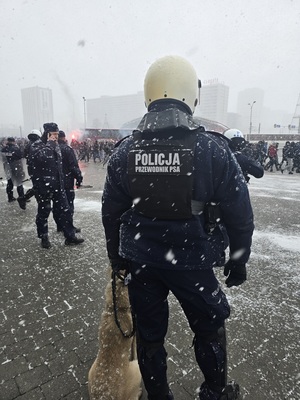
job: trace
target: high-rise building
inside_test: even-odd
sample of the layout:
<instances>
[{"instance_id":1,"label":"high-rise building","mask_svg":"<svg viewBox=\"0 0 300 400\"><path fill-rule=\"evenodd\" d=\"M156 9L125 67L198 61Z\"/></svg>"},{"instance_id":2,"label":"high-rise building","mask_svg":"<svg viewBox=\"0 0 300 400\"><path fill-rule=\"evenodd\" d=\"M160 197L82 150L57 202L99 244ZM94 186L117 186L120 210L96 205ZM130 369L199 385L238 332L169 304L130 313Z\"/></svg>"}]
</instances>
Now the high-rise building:
<instances>
[{"instance_id":1,"label":"high-rise building","mask_svg":"<svg viewBox=\"0 0 300 400\"><path fill-rule=\"evenodd\" d=\"M22 100L24 127L25 133L28 132L28 133L33 129L38 129L43 130L43 124L46 122L50 122L54 120L53 111L52 91L48 88L43 88L36 86L37 87L26 88L21 90Z\"/></svg>"},{"instance_id":2,"label":"high-rise building","mask_svg":"<svg viewBox=\"0 0 300 400\"><path fill-rule=\"evenodd\" d=\"M211 79L203 82L200 91L200 106L197 107L195 111L195 115L214 121L227 125L227 113L228 105L229 87L221 83L219 83L218 79Z\"/></svg>"}]
</instances>

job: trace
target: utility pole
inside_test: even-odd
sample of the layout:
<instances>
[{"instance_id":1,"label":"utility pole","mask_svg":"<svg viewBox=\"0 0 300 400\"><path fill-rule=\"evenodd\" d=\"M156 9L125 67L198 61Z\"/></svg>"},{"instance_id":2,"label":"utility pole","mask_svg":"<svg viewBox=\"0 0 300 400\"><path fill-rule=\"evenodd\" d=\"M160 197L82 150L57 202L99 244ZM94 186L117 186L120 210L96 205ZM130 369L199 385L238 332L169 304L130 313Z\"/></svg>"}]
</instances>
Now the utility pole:
<instances>
[{"instance_id":1,"label":"utility pole","mask_svg":"<svg viewBox=\"0 0 300 400\"><path fill-rule=\"evenodd\" d=\"M296 125L298 130L299 135L300 133L300 93L298 99L296 106L295 112L291 122L291 125ZM298 120L298 123L296 124L295 120Z\"/></svg>"},{"instance_id":2,"label":"utility pole","mask_svg":"<svg viewBox=\"0 0 300 400\"><path fill-rule=\"evenodd\" d=\"M250 107L250 121L249 132L249 136L248 140L250 143L250 139L252 131L252 111L253 105L257 102L255 101L251 102L253 103L248 103L248 104Z\"/></svg>"},{"instance_id":3,"label":"utility pole","mask_svg":"<svg viewBox=\"0 0 300 400\"><path fill-rule=\"evenodd\" d=\"M83 97L84 112L84 137L86 133L86 99L83 95L82 99Z\"/></svg>"}]
</instances>

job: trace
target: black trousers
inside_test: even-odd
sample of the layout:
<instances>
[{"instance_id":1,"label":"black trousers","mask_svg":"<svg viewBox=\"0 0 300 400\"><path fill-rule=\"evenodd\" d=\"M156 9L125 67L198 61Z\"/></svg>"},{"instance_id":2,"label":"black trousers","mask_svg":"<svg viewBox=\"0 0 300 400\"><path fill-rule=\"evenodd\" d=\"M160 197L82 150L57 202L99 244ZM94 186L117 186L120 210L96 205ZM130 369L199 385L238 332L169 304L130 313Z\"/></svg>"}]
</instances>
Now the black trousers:
<instances>
[{"instance_id":1,"label":"black trousers","mask_svg":"<svg viewBox=\"0 0 300 400\"><path fill-rule=\"evenodd\" d=\"M66 195L70 209L72 216L74 215L74 207L75 193L74 188L70 189L65 189Z\"/></svg>"},{"instance_id":2,"label":"black trousers","mask_svg":"<svg viewBox=\"0 0 300 400\"><path fill-rule=\"evenodd\" d=\"M74 189L65 189L65 193L69 207L72 218L72 225L73 223L74 207L75 193ZM57 229L62 230L63 230L63 228L59 213L57 213L57 210L53 210L53 217L56 223L57 227Z\"/></svg>"},{"instance_id":3,"label":"black trousers","mask_svg":"<svg viewBox=\"0 0 300 400\"><path fill-rule=\"evenodd\" d=\"M225 319L229 317L230 309L226 298L220 287L212 269L179 271L161 269L135 263L130 266L131 279L128 287L131 305L136 318L138 346L138 360L145 387L148 393L148 399L164 400L168 391L167 370L167 354L163 344L168 329L169 309L167 297L170 291L176 296L188 320L190 327L195 334L194 349L197 362L205 377L205 382L201 385L203 396L200 389L200 399L217 399L221 390L225 387L227 378L226 359ZM211 393L211 397L207 397L207 392Z\"/></svg>"},{"instance_id":4,"label":"black trousers","mask_svg":"<svg viewBox=\"0 0 300 400\"><path fill-rule=\"evenodd\" d=\"M13 190L14 186L12 178L7 180L6 192L8 196L8 200L12 200L13 198ZM24 189L22 184L18 186L17 187L17 192L19 196L20 197L24 197Z\"/></svg>"},{"instance_id":5,"label":"black trousers","mask_svg":"<svg viewBox=\"0 0 300 400\"><path fill-rule=\"evenodd\" d=\"M39 238L40 238L44 235L48 234L48 218L52 209L54 218L58 222L62 229L66 238L71 238L75 236L75 230L73 224L73 219L66 196L65 191L60 189L54 190L52 189L46 192L37 190L35 191L38 204L38 212L36 218L37 233Z\"/></svg>"}]
</instances>

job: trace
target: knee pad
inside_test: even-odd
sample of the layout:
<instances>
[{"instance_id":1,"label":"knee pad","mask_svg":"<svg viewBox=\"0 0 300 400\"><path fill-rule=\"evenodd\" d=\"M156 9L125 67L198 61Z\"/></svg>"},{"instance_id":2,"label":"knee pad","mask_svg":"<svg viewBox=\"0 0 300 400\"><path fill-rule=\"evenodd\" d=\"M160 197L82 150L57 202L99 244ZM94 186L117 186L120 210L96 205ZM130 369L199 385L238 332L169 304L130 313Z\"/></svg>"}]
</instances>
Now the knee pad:
<instances>
[{"instance_id":1,"label":"knee pad","mask_svg":"<svg viewBox=\"0 0 300 400\"><path fill-rule=\"evenodd\" d=\"M225 327L221 326L218 330L211 332L204 334L206 333L196 333L194 338L193 341L193 346L196 343L200 344L201 343L204 345L211 345L212 342L216 342L221 347L223 351L226 351L226 336Z\"/></svg>"}]
</instances>

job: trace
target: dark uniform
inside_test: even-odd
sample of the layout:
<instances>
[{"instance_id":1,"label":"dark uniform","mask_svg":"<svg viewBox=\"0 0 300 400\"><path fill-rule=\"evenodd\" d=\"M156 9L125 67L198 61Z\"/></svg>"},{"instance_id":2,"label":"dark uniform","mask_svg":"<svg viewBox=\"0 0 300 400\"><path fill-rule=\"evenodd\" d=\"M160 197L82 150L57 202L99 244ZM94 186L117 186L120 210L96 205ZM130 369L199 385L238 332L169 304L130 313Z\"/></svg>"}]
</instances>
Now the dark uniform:
<instances>
[{"instance_id":1,"label":"dark uniform","mask_svg":"<svg viewBox=\"0 0 300 400\"><path fill-rule=\"evenodd\" d=\"M281 163L279 164L280 166L281 173L282 173L287 169L289 173L289 174L293 174L293 164L295 144L294 142L290 143L291 142L287 141L284 146L282 151L283 155ZM283 166L283 163L285 160L286 164L284 168Z\"/></svg>"},{"instance_id":2,"label":"dark uniform","mask_svg":"<svg viewBox=\"0 0 300 400\"><path fill-rule=\"evenodd\" d=\"M244 155L242 152L236 151L234 154L243 172L245 178L248 183L250 179L249 175L251 175L255 177L256 178L262 178L264 174L264 169L262 165L257 161Z\"/></svg>"},{"instance_id":3,"label":"dark uniform","mask_svg":"<svg viewBox=\"0 0 300 400\"><path fill-rule=\"evenodd\" d=\"M242 133L242 132L237 129L231 128L224 132L224 136L228 139L228 144L230 148L233 152L242 170L244 176L247 184L250 180L249 174L257 178L262 178L264 174L264 169L262 165L259 161L252 158L248 151L249 147L246 142Z\"/></svg>"},{"instance_id":4,"label":"dark uniform","mask_svg":"<svg viewBox=\"0 0 300 400\"><path fill-rule=\"evenodd\" d=\"M19 196L18 201L21 208L25 209L24 206L25 201L23 201L24 197L24 190L22 182L25 178L25 174L23 168L22 159L23 157L21 149L15 144L15 138L8 138L7 143L2 149L2 154L3 158L4 168L7 178L7 184L6 191L8 198L8 202L12 202L16 200L14 197L13 192L14 184L17 188L17 192Z\"/></svg>"},{"instance_id":5,"label":"dark uniform","mask_svg":"<svg viewBox=\"0 0 300 400\"><path fill-rule=\"evenodd\" d=\"M69 146L65 140L65 134L63 131L59 131L58 139L58 143L61 151L62 159L62 166L64 178L64 186L66 195L69 205L72 216L73 218L74 212L74 201L75 197L74 184L76 180L76 185L78 188L81 184L83 179L74 150ZM63 230L60 226L59 221L54 214L54 218L57 224L58 230ZM78 231L80 229L74 228Z\"/></svg>"},{"instance_id":6,"label":"dark uniform","mask_svg":"<svg viewBox=\"0 0 300 400\"><path fill-rule=\"evenodd\" d=\"M60 224L66 238L65 244L78 244L83 242L83 239L76 239L72 216L64 188L64 180L62 166L61 152L57 141L50 140L45 143L41 140L37 140L30 146L28 160L28 168L31 175L34 190L38 204L38 212L36 218L37 231L38 237L42 239L42 247L50 248L48 236L48 218L53 206L53 212ZM50 129L58 129L56 124L49 123L44 125L45 133L52 132ZM51 125L49 129L48 125Z\"/></svg>"},{"instance_id":7,"label":"dark uniform","mask_svg":"<svg viewBox=\"0 0 300 400\"><path fill-rule=\"evenodd\" d=\"M249 259L253 224L253 216L247 187L240 168L222 135L206 132L193 121L191 109L181 102L166 99L149 104L147 113L134 133L120 143L109 161L102 203L102 217L106 236L108 256L114 270L125 268L130 272L129 292L132 309L136 316L139 365L149 400L173 399L166 377L167 366L164 339L167 332L169 312L167 298L170 291L176 296L195 335L194 348L197 362L206 380L201 386L199 396L201 400L235 399L238 385L234 386L227 385L225 320L230 316L230 307L213 271L213 267L219 265L229 240L231 259L226 264L224 273L229 276L226 281L228 287L238 285L246 280L245 264ZM216 212L216 204L223 220L211 217Z\"/></svg>"}]
</instances>

